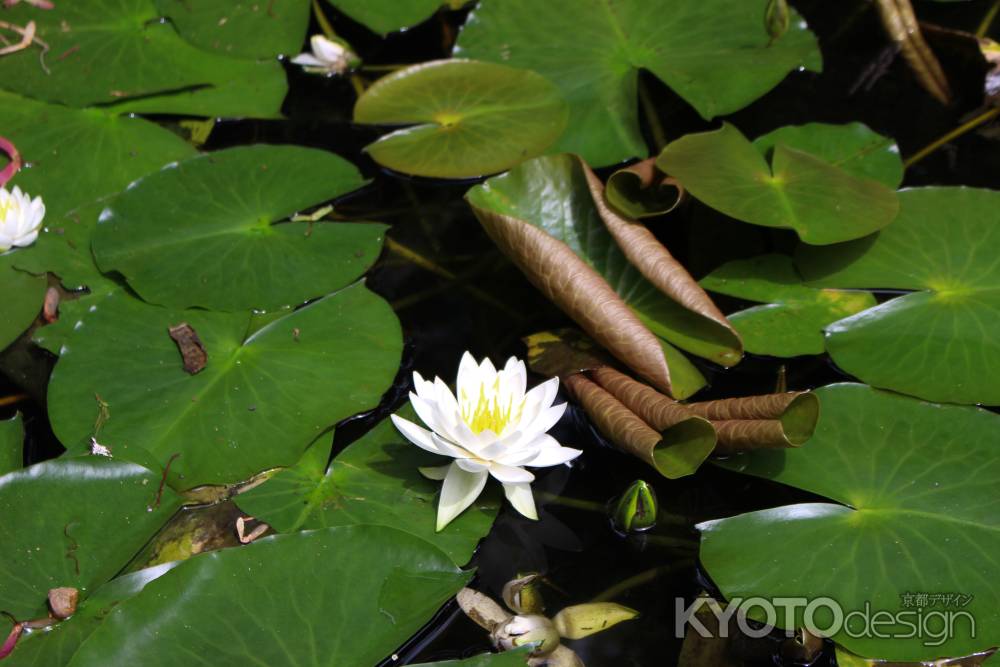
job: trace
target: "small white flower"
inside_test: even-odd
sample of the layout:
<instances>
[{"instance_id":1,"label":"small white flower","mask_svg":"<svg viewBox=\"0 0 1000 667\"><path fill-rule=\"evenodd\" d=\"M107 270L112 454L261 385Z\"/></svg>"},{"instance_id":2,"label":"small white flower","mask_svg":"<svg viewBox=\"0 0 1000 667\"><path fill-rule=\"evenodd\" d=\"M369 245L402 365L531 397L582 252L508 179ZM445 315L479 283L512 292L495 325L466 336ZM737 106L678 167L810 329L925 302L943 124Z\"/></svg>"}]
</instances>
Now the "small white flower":
<instances>
[{"instance_id":1,"label":"small white flower","mask_svg":"<svg viewBox=\"0 0 1000 667\"><path fill-rule=\"evenodd\" d=\"M33 201L29 196L21 191L16 185L11 192L4 187L0 187L0 252L4 252L13 247L24 247L32 244L37 238L45 213L45 207L41 197L35 197Z\"/></svg>"},{"instance_id":2,"label":"small white flower","mask_svg":"<svg viewBox=\"0 0 1000 667\"><path fill-rule=\"evenodd\" d=\"M411 442L430 452L455 458L450 465L419 469L427 478L444 481L437 516L438 532L476 500L490 475L502 483L507 498L518 512L531 519L537 519L530 483L535 477L522 466L545 467L566 463L582 454L580 450L564 447L546 433L561 419L567 404L552 405L558 389L558 378L553 378L526 392L526 369L523 361L511 357L499 372L487 358L479 365L467 351L460 362L456 384L457 398L439 377L430 383L414 372L415 393L409 394L414 410L430 431L400 417L392 416L394 425Z\"/></svg>"},{"instance_id":3,"label":"small white flower","mask_svg":"<svg viewBox=\"0 0 1000 667\"><path fill-rule=\"evenodd\" d=\"M351 66L353 61L357 59L356 55L347 47L322 35L317 34L311 37L310 44L312 53L303 53L294 57L290 62L302 66L308 72L335 75L344 74Z\"/></svg>"}]
</instances>

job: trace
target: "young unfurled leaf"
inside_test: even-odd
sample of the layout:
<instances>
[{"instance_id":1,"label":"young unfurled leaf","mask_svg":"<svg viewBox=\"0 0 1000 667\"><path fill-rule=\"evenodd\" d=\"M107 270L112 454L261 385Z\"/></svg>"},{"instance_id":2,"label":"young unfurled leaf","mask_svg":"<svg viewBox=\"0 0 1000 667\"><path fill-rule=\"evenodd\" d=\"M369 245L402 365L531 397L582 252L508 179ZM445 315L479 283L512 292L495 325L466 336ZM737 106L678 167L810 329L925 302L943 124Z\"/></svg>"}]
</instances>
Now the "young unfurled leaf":
<instances>
[{"instance_id":1,"label":"young unfurled leaf","mask_svg":"<svg viewBox=\"0 0 1000 667\"><path fill-rule=\"evenodd\" d=\"M684 193L683 188L677 180L667 176L655 167L656 158L649 158L622 169L615 171L608 179L604 195L610 205L626 217L636 219L661 215L673 210L682 200Z\"/></svg>"}]
</instances>

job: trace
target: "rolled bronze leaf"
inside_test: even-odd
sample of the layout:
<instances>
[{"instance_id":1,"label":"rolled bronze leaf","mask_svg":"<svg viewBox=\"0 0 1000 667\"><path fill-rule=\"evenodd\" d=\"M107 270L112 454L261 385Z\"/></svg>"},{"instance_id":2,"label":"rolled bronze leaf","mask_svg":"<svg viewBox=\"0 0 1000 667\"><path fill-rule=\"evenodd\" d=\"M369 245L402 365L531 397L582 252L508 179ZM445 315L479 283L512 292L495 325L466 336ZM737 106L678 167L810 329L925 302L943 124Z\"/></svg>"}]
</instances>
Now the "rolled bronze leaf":
<instances>
[{"instance_id":1,"label":"rolled bronze leaf","mask_svg":"<svg viewBox=\"0 0 1000 667\"><path fill-rule=\"evenodd\" d=\"M788 439L781 422L775 419L767 420L725 420L712 422L717 432L718 442L714 454L723 455L728 455L740 452L761 449L776 449L793 447L800 443L794 443Z\"/></svg>"},{"instance_id":2,"label":"rolled bronze leaf","mask_svg":"<svg viewBox=\"0 0 1000 667\"><path fill-rule=\"evenodd\" d=\"M716 438L714 429L710 423L703 419L687 419L661 431L657 431L631 411L610 393L582 374L566 377L564 383L568 391L583 407L600 432L617 447L646 462L667 478L673 479L693 473L715 448Z\"/></svg>"},{"instance_id":3,"label":"rolled bronze leaf","mask_svg":"<svg viewBox=\"0 0 1000 667\"><path fill-rule=\"evenodd\" d=\"M609 204L627 217L636 219L660 215L670 212L684 199L684 189L681 183L672 177L667 176L656 168L656 158L652 157L614 172L608 179L604 194Z\"/></svg>"},{"instance_id":4,"label":"rolled bronze leaf","mask_svg":"<svg viewBox=\"0 0 1000 667\"><path fill-rule=\"evenodd\" d=\"M590 168L581 161L588 186L598 212L610 234L631 263L658 289L676 303L718 327L712 329L717 344L726 348L725 352L714 356L713 360L725 366L731 366L739 362L743 353L742 341L739 335L700 285L643 224L624 218L608 205L604 197L604 186Z\"/></svg>"},{"instance_id":5,"label":"rolled bronze leaf","mask_svg":"<svg viewBox=\"0 0 1000 667\"><path fill-rule=\"evenodd\" d=\"M816 396L809 392L789 392L686 404L690 411L711 420L718 431L719 445L716 452L720 454L751 449L798 446L806 442L813 434L819 415L819 402Z\"/></svg>"},{"instance_id":6,"label":"rolled bronze leaf","mask_svg":"<svg viewBox=\"0 0 1000 667\"><path fill-rule=\"evenodd\" d=\"M610 393L630 410L655 429L662 431L688 419L702 419L690 412L682 405L645 384L635 380L611 367L602 367L591 371L589 375L597 384Z\"/></svg>"},{"instance_id":7,"label":"rolled bronze leaf","mask_svg":"<svg viewBox=\"0 0 1000 667\"><path fill-rule=\"evenodd\" d=\"M890 37L896 44L921 85L942 104L949 104L951 100L951 90L946 76L937 58L925 40L909 0L876 0L875 4L879 11L883 26Z\"/></svg>"},{"instance_id":8,"label":"rolled bronze leaf","mask_svg":"<svg viewBox=\"0 0 1000 667\"><path fill-rule=\"evenodd\" d=\"M670 373L659 339L651 333L600 274L578 257L569 246L527 222L473 205L473 210L487 233L496 244L524 274L533 285L571 317L593 338L621 361L664 391L671 392Z\"/></svg>"}]
</instances>

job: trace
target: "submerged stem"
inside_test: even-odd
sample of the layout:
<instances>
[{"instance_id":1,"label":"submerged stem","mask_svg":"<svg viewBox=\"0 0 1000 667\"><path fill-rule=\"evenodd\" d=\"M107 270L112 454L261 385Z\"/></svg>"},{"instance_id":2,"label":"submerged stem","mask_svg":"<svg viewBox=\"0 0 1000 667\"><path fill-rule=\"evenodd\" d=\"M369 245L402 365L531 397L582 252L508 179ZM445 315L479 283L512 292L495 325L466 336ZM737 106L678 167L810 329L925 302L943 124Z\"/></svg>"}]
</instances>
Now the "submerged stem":
<instances>
[{"instance_id":1,"label":"submerged stem","mask_svg":"<svg viewBox=\"0 0 1000 667\"><path fill-rule=\"evenodd\" d=\"M645 83L640 76L638 83L638 92L643 111L651 130L656 151L657 154L666 146L667 142L665 133Z\"/></svg>"},{"instance_id":2,"label":"submerged stem","mask_svg":"<svg viewBox=\"0 0 1000 667\"><path fill-rule=\"evenodd\" d=\"M693 559L683 559L672 564L655 567L628 578L608 588L593 598L592 602L599 602L608 601L631 589L652 581L663 575L689 567L694 563Z\"/></svg>"},{"instance_id":3,"label":"submerged stem","mask_svg":"<svg viewBox=\"0 0 1000 667\"><path fill-rule=\"evenodd\" d=\"M988 31L1000 10L1000 0L994 0L993 4L983 18L975 33L977 37L981 38L985 37Z\"/></svg>"},{"instance_id":4,"label":"submerged stem","mask_svg":"<svg viewBox=\"0 0 1000 667\"><path fill-rule=\"evenodd\" d=\"M904 168L908 168L915 164L947 143L990 121L1000 115L1000 107L995 107L979 115L935 140L904 161Z\"/></svg>"}]
</instances>

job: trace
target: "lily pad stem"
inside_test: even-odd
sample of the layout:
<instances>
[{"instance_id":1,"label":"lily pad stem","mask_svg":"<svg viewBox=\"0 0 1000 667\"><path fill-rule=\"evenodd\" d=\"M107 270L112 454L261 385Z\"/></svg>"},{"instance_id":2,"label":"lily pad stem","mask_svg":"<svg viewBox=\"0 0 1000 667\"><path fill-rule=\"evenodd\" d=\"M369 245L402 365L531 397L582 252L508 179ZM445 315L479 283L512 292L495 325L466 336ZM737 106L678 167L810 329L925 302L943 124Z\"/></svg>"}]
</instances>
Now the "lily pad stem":
<instances>
[{"instance_id":1,"label":"lily pad stem","mask_svg":"<svg viewBox=\"0 0 1000 667\"><path fill-rule=\"evenodd\" d=\"M592 602L603 602L617 598L629 590L655 580L659 577L675 571L691 567L694 563L693 559L683 559L670 564L655 567L628 578L606 589L593 598Z\"/></svg>"},{"instance_id":2,"label":"lily pad stem","mask_svg":"<svg viewBox=\"0 0 1000 667\"><path fill-rule=\"evenodd\" d=\"M648 87L640 75L638 83L638 92L644 115L646 118L653 136L655 151L658 154L667 144L666 136L655 107L649 93Z\"/></svg>"},{"instance_id":3,"label":"lily pad stem","mask_svg":"<svg viewBox=\"0 0 1000 667\"><path fill-rule=\"evenodd\" d=\"M940 137L911 156L904 161L904 168L909 168L935 151L945 144L994 119L1000 114L1000 107L995 107L977 116L951 131Z\"/></svg>"},{"instance_id":4,"label":"lily pad stem","mask_svg":"<svg viewBox=\"0 0 1000 667\"><path fill-rule=\"evenodd\" d=\"M985 37L997 15L998 11L1000 11L1000 0L994 0L993 4L983 18L975 33L977 37L981 38Z\"/></svg>"}]
</instances>

